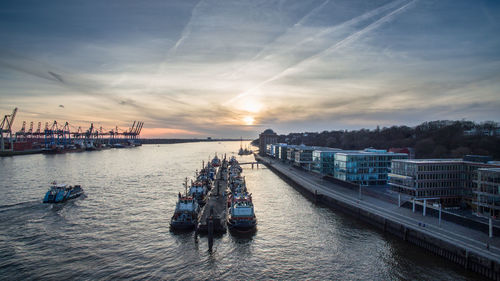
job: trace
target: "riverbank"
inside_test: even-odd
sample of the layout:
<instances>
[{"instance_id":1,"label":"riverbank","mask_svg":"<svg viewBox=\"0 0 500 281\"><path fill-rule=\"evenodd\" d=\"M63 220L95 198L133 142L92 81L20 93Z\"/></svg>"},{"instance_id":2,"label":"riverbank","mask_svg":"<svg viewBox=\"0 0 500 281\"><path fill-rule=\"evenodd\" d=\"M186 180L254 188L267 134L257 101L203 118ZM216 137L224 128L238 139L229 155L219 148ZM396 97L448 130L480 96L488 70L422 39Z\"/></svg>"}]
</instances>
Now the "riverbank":
<instances>
[{"instance_id":1,"label":"riverbank","mask_svg":"<svg viewBox=\"0 0 500 281\"><path fill-rule=\"evenodd\" d=\"M335 183L326 181L312 175L308 172L296 169L280 161L256 155L256 159L261 162L274 172L315 202L324 204L332 208L354 216L384 231L425 249L454 262L462 266L466 269L480 274L494 280L500 280L500 239L496 237L490 238L485 233L447 221L439 221L438 219L420 214L408 209L400 207L396 204L352 190Z\"/></svg>"}]
</instances>

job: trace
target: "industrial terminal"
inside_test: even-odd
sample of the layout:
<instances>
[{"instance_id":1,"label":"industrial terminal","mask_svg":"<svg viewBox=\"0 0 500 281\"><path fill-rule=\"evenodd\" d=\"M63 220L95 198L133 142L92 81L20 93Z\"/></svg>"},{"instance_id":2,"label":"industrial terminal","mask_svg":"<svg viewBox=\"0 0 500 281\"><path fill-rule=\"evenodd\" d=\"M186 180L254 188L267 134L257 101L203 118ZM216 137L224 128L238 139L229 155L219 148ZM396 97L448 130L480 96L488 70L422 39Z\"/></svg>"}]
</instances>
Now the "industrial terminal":
<instances>
[{"instance_id":1,"label":"industrial terminal","mask_svg":"<svg viewBox=\"0 0 500 281\"><path fill-rule=\"evenodd\" d=\"M71 126L69 122L59 123L55 121L52 123L46 122L42 128L42 122L38 122L35 130L35 124L32 120L27 128L27 122L23 121L21 129L14 133L13 126L18 109L16 107L11 114L5 115L0 125L0 156L9 156L40 153L54 154L59 153L88 151L92 151L113 148L123 148L141 146L139 136L145 122L138 121L134 121L131 127L125 130L120 130L118 126L108 131L101 126L97 129L92 122L88 129L84 129L80 126L76 127Z\"/></svg>"}]
</instances>

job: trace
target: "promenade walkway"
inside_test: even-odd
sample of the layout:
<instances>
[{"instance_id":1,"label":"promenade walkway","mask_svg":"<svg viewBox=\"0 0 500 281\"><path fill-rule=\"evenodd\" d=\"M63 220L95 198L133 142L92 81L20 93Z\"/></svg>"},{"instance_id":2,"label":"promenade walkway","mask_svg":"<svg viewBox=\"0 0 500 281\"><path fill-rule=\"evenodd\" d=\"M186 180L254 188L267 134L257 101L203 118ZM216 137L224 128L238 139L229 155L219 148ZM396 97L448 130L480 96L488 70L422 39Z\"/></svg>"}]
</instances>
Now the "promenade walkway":
<instances>
[{"instance_id":1,"label":"promenade walkway","mask_svg":"<svg viewBox=\"0 0 500 281\"><path fill-rule=\"evenodd\" d=\"M373 213L385 218L399 223L410 229L421 231L431 236L451 243L489 259L500 262L500 238L496 237L490 238L485 233L450 222L442 220L440 226L437 218L428 216L424 216L418 212L413 213L412 210L404 208L381 199L362 194L360 201L358 192L324 180L319 177L308 172L294 168L289 165L279 161L267 158L256 156L257 158L271 166L297 183L314 194L315 190L319 195L325 195L343 202L350 205L356 206L365 211Z\"/></svg>"}]
</instances>

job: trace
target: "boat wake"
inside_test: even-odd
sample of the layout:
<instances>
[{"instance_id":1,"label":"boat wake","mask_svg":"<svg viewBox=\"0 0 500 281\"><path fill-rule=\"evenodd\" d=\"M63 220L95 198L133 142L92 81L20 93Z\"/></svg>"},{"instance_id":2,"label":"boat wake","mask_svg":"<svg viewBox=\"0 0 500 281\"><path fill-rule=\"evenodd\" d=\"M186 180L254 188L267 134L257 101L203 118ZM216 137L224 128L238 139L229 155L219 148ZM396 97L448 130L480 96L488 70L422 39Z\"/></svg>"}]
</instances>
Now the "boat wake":
<instances>
[{"instance_id":1,"label":"boat wake","mask_svg":"<svg viewBox=\"0 0 500 281\"><path fill-rule=\"evenodd\" d=\"M4 205L0 205L0 212L8 211L13 209L17 209L29 207L33 206L41 202L37 200L32 200L34 201L23 202L12 204Z\"/></svg>"}]
</instances>

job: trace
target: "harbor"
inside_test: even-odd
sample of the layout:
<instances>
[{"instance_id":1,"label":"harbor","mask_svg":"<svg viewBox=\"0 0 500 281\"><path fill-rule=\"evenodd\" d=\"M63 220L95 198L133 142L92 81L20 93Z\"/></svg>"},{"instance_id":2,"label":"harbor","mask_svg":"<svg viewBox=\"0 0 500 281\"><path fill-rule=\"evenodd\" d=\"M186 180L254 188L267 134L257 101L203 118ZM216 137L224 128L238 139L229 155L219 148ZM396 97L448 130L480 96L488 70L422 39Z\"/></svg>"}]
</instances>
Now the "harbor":
<instances>
[{"instance_id":1,"label":"harbor","mask_svg":"<svg viewBox=\"0 0 500 281\"><path fill-rule=\"evenodd\" d=\"M106 129L101 126L98 127L91 123L89 128L85 130L82 126L72 126L69 122L59 123L55 120L50 125L48 121L42 128L42 122L38 122L37 126L32 120L28 126L26 121L23 121L21 127L18 131L14 131L14 126L18 109L15 107L11 114L5 115L0 124L0 156L13 156L42 153L49 154L58 154L71 152L94 151L112 148L128 148L142 145L139 137L144 125L143 121L134 121L131 127L127 129L121 129L117 127L110 129Z\"/></svg>"},{"instance_id":2,"label":"harbor","mask_svg":"<svg viewBox=\"0 0 500 281\"><path fill-rule=\"evenodd\" d=\"M2 158L0 175L4 180L0 185L3 195L0 199L0 234L5 238L0 241L1 262L0 275L20 279L102 279L106 278L169 279L218 279L233 280L238 276L253 279L334 279L399 280L403 275L406 279L447 280L476 280L482 278L458 265L411 244L384 234L381 230L351 216L316 205L262 164L256 169L253 155L238 156L239 141L215 143L194 143L163 145L144 145L135 149L112 149L94 153L71 153L46 156L39 154ZM234 235L229 232L214 236L212 252L208 251L208 235L200 234L196 243L193 230L182 233L170 232L169 223L177 202L179 192L184 193L185 177L194 178L195 170L201 171L203 161L207 164L207 156L216 152L220 155L235 156L241 166L247 187L252 196L258 221L257 232L251 235ZM80 184L85 191L85 197L76 198L61 204L43 204L42 200L50 183L55 180L61 183ZM361 256L364 263L358 263Z\"/></svg>"},{"instance_id":3,"label":"harbor","mask_svg":"<svg viewBox=\"0 0 500 281\"><path fill-rule=\"evenodd\" d=\"M219 236L226 233L229 229L232 233L250 235L255 233L257 224L252 197L248 192L245 179L241 174L243 170L234 155L228 160L226 155L220 160L216 153L214 158L208 161L206 166L203 161L202 170L196 172L196 180L192 181L188 191L188 178L184 184L184 195L179 193L175 210L170 223L170 228L173 232L194 230L195 242L198 242L198 235L207 235L209 252L213 250L214 236ZM251 164L253 169L254 162L248 162L242 164Z\"/></svg>"}]
</instances>

